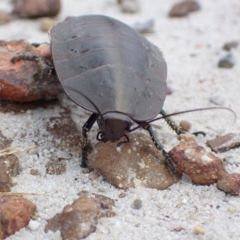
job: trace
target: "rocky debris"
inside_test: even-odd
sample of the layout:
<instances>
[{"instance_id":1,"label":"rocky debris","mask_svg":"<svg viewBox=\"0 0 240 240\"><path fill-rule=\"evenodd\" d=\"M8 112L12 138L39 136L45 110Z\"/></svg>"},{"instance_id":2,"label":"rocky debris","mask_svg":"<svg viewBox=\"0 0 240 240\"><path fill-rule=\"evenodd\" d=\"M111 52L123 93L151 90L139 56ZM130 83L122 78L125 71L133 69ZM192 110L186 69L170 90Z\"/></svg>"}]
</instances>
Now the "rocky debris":
<instances>
[{"instance_id":1,"label":"rocky debris","mask_svg":"<svg viewBox=\"0 0 240 240\"><path fill-rule=\"evenodd\" d=\"M218 136L217 138L210 140L207 141L208 146L214 151L217 152L224 152L229 150L233 148L236 148L240 146L240 134L230 133L227 134L222 136Z\"/></svg>"},{"instance_id":2,"label":"rocky debris","mask_svg":"<svg viewBox=\"0 0 240 240\"><path fill-rule=\"evenodd\" d=\"M214 155L210 152L209 152L201 146L197 144L195 136L189 134L185 134L181 136L182 141L176 146L171 150L169 151L169 155L177 166L180 173L184 173L196 184L200 184L209 185L215 183L220 179L226 174L226 170L224 168L223 161L219 158Z\"/></svg>"},{"instance_id":3,"label":"rocky debris","mask_svg":"<svg viewBox=\"0 0 240 240\"><path fill-rule=\"evenodd\" d=\"M122 12L127 13L135 13L139 11L140 7L138 0L118 0L119 5L120 3L121 10Z\"/></svg>"},{"instance_id":4,"label":"rocky debris","mask_svg":"<svg viewBox=\"0 0 240 240\"><path fill-rule=\"evenodd\" d=\"M230 53L220 59L218 63L218 67L221 68L230 68L234 67L235 63L235 61L232 53Z\"/></svg>"},{"instance_id":5,"label":"rocky debris","mask_svg":"<svg viewBox=\"0 0 240 240\"><path fill-rule=\"evenodd\" d=\"M142 34L149 33L153 33L154 31L155 20L153 19L149 19L149 20L142 22L137 22L133 25L133 29L136 29L134 30Z\"/></svg>"},{"instance_id":6,"label":"rocky debris","mask_svg":"<svg viewBox=\"0 0 240 240\"><path fill-rule=\"evenodd\" d=\"M91 194L94 199L99 202L101 207L100 210L98 217L98 218L109 217L107 218L115 216L116 214L112 209L115 205L115 201L112 199L100 194ZM84 194L83 192L82 194Z\"/></svg>"},{"instance_id":7,"label":"rocky debris","mask_svg":"<svg viewBox=\"0 0 240 240\"><path fill-rule=\"evenodd\" d=\"M240 192L240 174L236 173L231 173L233 174L227 174L221 179L217 182L217 188L231 195L239 196Z\"/></svg>"},{"instance_id":8,"label":"rocky debris","mask_svg":"<svg viewBox=\"0 0 240 240\"><path fill-rule=\"evenodd\" d=\"M46 127L47 131L53 136L52 143L55 147L64 152L69 151L70 157L73 156L80 156L81 152L80 132L78 130L73 120L72 121L70 110L66 109L64 109L61 113L59 117L54 117L50 118ZM58 152L56 156L57 158L58 156Z\"/></svg>"},{"instance_id":9,"label":"rocky debris","mask_svg":"<svg viewBox=\"0 0 240 240\"><path fill-rule=\"evenodd\" d=\"M9 152L4 150L6 149L10 146L11 142L9 139L5 138L1 132L0 133L0 149L1 153L0 160L0 192L10 192L11 190L12 182L11 178L19 174L20 170L20 164L18 159L15 155L11 154L10 155L8 154Z\"/></svg>"},{"instance_id":10,"label":"rocky debris","mask_svg":"<svg viewBox=\"0 0 240 240\"><path fill-rule=\"evenodd\" d=\"M60 175L66 172L66 164L62 163L58 161L49 161L46 165L46 173L52 175Z\"/></svg>"},{"instance_id":11,"label":"rocky debris","mask_svg":"<svg viewBox=\"0 0 240 240\"><path fill-rule=\"evenodd\" d=\"M118 143L106 142L108 143L99 142L93 147L93 151L89 155L89 162L92 167L101 174L113 185L118 188L125 189L132 187L140 186L150 188L154 188L162 190L167 188L178 181L180 177L178 174L174 174L169 170L161 153L154 145L149 136L135 133L129 135L130 142L121 144L121 146L117 147ZM124 141L121 138L119 142Z\"/></svg>"},{"instance_id":12,"label":"rocky debris","mask_svg":"<svg viewBox=\"0 0 240 240\"><path fill-rule=\"evenodd\" d=\"M102 195L95 194L91 199L86 192L81 192L79 198L77 199L70 205L65 206L62 213L57 214L51 219L49 219L47 224L45 228L45 232L50 231L48 230L55 231L60 230L62 238L70 240L81 239L86 237L90 234L95 231L98 221L99 217L110 217L115 215L113 211L110 210L114 204L114 201ZM101 212L101 208L108 209L104 212Z\"/></svg>"},{"instance_id":13,"label":"rocky debris","mask_svg":"<svg viewBox=\"0 0 240 240\"><path fill-rule=\"evenodd\" d=\"M30 172L31 175L38 175L39 172L38 169L31 169Z\"/></svg>"},{"instance_id":14,"label":"rocky debris","mask_svg":"<svg viewBox=\"0 0 240 240\"><path fill-rule=\"evenodd\" d=\"M47 71L43 70L42 66L36 61L31 61L15 59L13 64L12 59L19 55L26 55L31 56L33 55L42 57L50 66L54 66L53 65L51 57L50 45L45 43L38 45L37 44L33 45L25 40L19 40L15 41L0 41L0 98L11 101L22 102L26 102L35 101L41 99L49 100L56 97L62 90L60 83L57 78L56 74L51 74Z\"/></svg>"},{"instance_id":15,"label":"rocky debris","mask_svg":"<svg viewBox=\"0 0 240 240\"><path fill-rule=\"evenodd\" d=\"M41 18L39 19L40 27L41 31L46 32L48 32L50 28L56 24L56 21L54 19L47 17L43 17L45 18Z\"/></svg>"},{"instance_id":16,"label":"rocky debris","mask_svg":"<svg viewBox=\"0 0 240 240\"><path fill-rule=\"evenodd\" d=\"M13 3L13 9L12 13L19 17L20 18L32 18L49 17L53 17L58 15L58 14L61 10L61 0L33 0L35 1L29 0L14 0Z\"/></svg>"},{"instance_id":17,"label":"rocky debris","mask_svg":"<svg viewBox=\"0 0 240 240\"><path fill-rule=\"evenodd\" d=\"M229 51L233 48L237 48L239 44L239 41L229 41L231 42L227 42L223 45L223 49L227 51Z\"/></svg>"},{"instance_id":18,"label":"rocky debris","mask_svg":"<svg viewBox=\"0 0 240 240\"><path fill-rule=\"evenodd\" d=\"M191 128L191 123L185 120L181 120L183 121L180 121L179 126L181 131L185 131L186 132L190 130Z\"/></svg>"},{"instance_id":19,"label":"rocky debris","mask_svg":"<svg viewBox=\"0 0 240 240\"><path fill-rule=\"evenodd\" d=\"M196 1L190 0L187 0L176 3L173 7L172 7L169 13L169 17L183 17L188 15L189 13L200 10L200 6L198 2Z\"/></svg>"},{"instance_id":20,"label":"rocky debris","mask_svg":"<svg viewBox=\"0 0 240 240\"><path fill-rule=\"evenodd\" d=\"M12 15L8 13L0 10L0 25L8 23L13 20L13 16L10 16Z\"/></svg>"},{"instance_id":21,"label":"rocky debris","mask_svg":"<svg viewBox=\"0 0 240 240\"><path fill-rule=\"evenodd\" d=\"M196 228L195 226L193 230L194 234L198 235L201 234L203 234L201 235L205 234L205 231L202 226L196 226Z\"/></svg>"},{"instance_id":22,"label":"rocky debris","mask_svg":"<svg viewBox=\"0 0 240 240\"><path fill-rule=\"evenodd\" d=\"M11 195L1 196L0 194L0 239L3 239L13 234L18 231L22 228L26 226L29 222L32 216L35 214L36 210L36 205L31 202L28 200L18 195Z\"/></svg>"}]
</instances>

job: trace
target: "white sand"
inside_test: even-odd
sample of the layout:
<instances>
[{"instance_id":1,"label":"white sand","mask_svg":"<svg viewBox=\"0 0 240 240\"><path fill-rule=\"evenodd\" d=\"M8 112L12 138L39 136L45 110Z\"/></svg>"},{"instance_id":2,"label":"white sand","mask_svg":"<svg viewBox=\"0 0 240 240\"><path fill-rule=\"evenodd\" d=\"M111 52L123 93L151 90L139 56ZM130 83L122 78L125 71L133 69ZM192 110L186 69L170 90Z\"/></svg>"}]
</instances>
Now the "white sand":
<instances>
[{"instance_id":1,"label":"white sand","mask_svg":"<svg viewBox=\"0 0 240 240\"><path fill-rule=\"evenodd\" d=\"M28 195L24 196L36 204L38 209L37 223L32 223L32 230L25 228L8 239L14 240L19 239L60 239L60 233L51 233L45 234L43 230L47 219L60 212L65 205L70 203L76 198L78 193L82 190L103 194L116 200L116 216L112 218L104 218L99 221L96 232L91 234L87 239L184 239L240 239L240 198L229 196L217 189L215 185L207 186L195 186L185 177L178 183L163 191L138 188L128 190L126 198L117 198L123 190L116 189L106 182L99 180L92 181L78 169L78 158L67 162L67 173L59 176L45 175L45 165L53 149L48 149L47 143L42 143L37 155L33 152L29 154L17 154L23 167L23 172L16 177L17 185L13 188L13 192L19 192L40 193L36 196ZM240 47L232 51L236 60L236 66L231 69L219 69L217 65L218 59L226 54L222 49L222 45L227 41L240 39L240 0L201 0L202 10L192 14L188 17L181 19L168 19L167 14L175 0L161 1L141 1L141 11L137 14L122 14L113 0L90 0L86 1L64 0L62 11L58 18L59 22L67 16L97 13L111 16L121 20L131 25L136 22L154 18L156 22L155 34L150 34L146 37L158 46L163 52L168 65L168 84L173 90L173 94L166 97L164 109L168 112L172 112L182 110L215 105L209 101L210 97L218 97L224 106L231 107L240 117ZM31 146L34 137L36 141L41 141L41 137L44 133L38 133L36 129L48 121L49 116L58 115L60 110L56 108L52 111L40 109L18 115L0 113L1 124L0 129L4 135L13 139L13 145ZM193 126L193 130L205 130L208 134L205 140L213 138L217 135L232 132L239 133L240 125L239 117L234 125L231 114L224 111L215 111L189 114L179 116L175 119L182 119L189 120ZM28 20L19 20L0 26L0 38L7 40L25 38L32 42L49 42L47 34L40 31L38 21ZM226 167L229 172L240 172L240 148L217 155L225 159ZM162 121L157 124L164 127L157 134L168 151L178 141L176 135L170 131ZM134 199L142 199L143 207L139 210L134 210L131 206ZM10 0L1 0L0 9L10 10ZM201 226L205 231L205 235L195 235L192 230L197 226ZM39 168L41 176L33 176L28 173L31 168ZM30 141L20 139L21 133L28 131ZM76 119L81 125L86 119ZM197 56L191 58L192 53ZM181 227L181 231L174 231Z\"/></svg>"}]
</instances>

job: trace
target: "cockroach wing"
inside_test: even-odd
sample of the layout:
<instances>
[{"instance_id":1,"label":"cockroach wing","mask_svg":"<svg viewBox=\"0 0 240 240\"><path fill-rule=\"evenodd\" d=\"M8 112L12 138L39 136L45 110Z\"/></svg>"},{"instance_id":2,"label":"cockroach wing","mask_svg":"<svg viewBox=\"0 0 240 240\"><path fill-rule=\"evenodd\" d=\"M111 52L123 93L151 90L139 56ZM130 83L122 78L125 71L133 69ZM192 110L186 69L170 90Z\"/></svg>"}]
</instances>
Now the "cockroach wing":
<instances>
[{"instance_id":1,"label":"cockroach wing","mask_svg":"<svg viewBox=\"0 0 240 240\"><path fill-rule=\"evenodd\" d=\"M145 121L153 118L161 111L166 95L166 79L167 69L166 64L159 49L152 44L130 27L119 21L109 17L98 15L87 15L78 17L69 17L63 22L58 24L52 28L50 34L53 59L56 72L66 93L75 103L92 112L97 112L92 103L80 93L86 95L100 110L102 114L110 111L123 113L137 121Z\"/></svg>"}]
</instances>

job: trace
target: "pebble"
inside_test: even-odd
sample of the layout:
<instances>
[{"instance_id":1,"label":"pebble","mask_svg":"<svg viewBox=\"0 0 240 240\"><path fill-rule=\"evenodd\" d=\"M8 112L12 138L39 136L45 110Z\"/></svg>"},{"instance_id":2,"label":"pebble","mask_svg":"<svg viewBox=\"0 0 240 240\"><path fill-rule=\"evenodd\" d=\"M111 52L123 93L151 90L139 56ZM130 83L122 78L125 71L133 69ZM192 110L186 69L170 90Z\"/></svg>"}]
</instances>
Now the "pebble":
<instances>
[{"instance_id":1,"label":"pebble","mask_svg":"<svg viewBox=\"0 0 240 240\"><path fill-rule=\"evenodd\" d=\"M186 132L190 130L191 128L191 123L185 120L181 120L183 121L180 121L179 125L180 129L181 130Z\"/></svg>"},{"instance_id":2,"label":"pebble","mask_svg":"<svg viewBox=\"0 0 240 240\"><path fill-rule=\"evenodd\" d=\"M198 235L201 234L205 234L205 231L202 226L196 226L196 228L195 226L193 230L194 234Z\"/></svg>"},{"instance_id":3,"label":"pebble","mask_svg":"<svg viewBox=\"0 0 240 240\"><path fill-rule=\"evenodd\" d=\"M40 224L40 222L34 220L30 220L29 224L28 225L29 228L33 231L37 230L39 228Z\"/></svg>"},{"instance_id":4,"label":"pebble","mask_svg":"<svg viewBox=\"0 0 240 240\"><path fill-rule=\"evenodd\" d=\"M127 13L134 13L138 12L140 8L138 0L120 0L122 1L118 1L120 5L121 9L122 12Z\"/></svg>"},{"instance_id":5,"label":"pebble","mask_svg":"<svg viewBox=\"0 0 240 240\"><path fill-rule=\"evenodd\" d=\"M207 141L207 145L214 151L217 152L224 152L229 150L233 148L239 147L240 145L240 134L230 133L228 133L228 134L216 137L216 138Z\"/></svg>"},{"instance_id":6,"label":"pebble","mask_svg":"<svg viewBox=\"0 0 240 240\"><path fill-rule=\"evenodd\" d=\"M227 42L223 45L223 49L227 51L229 51L233 48L237 48L239 44L239 41L229 41L231 42Z\"/></svg>"},{"instance_id":7,"label":"pebble","mask_svg":"<svg viewBox=\"0 0 240 240\"><path fill-rule=\"evenodd\" d=\"M136 209L140 209L142 206L142 201L139 199L135 199L137 200L134 200L133 204L133 208Z\"/></svg>"},{"instance_id":8,"label":"pebble","mask_svg":"<svg viewBox=\"0 0 240 240\"><path fill-rule=\"evenodd\" d=\"M218 63L218 67L221 68L229 68L227 69L234 67L235 63L234 57L233 57L232 53L230 53L220 59Z\"/></svg>"},{"instance_id":9,"label":"pebble","mask_svg":"<svg viewBox=\"0 0 240 240\"><path fill-rule=\"evenodd\" d=\"M139 133L133 133L129 135L129 143L122 144L120 153L117 149L117 142L106 142L108 143L99 142L94 146L93 150L89 155L89 160L90 166L94 168L98 172L109 182L115 187L123 189L140 186L148 188L165 189L167 188L179 180L180 176L179 174L173 174L168 168L161 153L154 145L150 137ZM129 151L129 149L133 149L135 147L137 151ZM118 140L122 142L122 139Z\"/></svg>"},{"instance_id":10,"label":"pebble","mask_svg":"<svg viewBox=\"0 0 240 240\"><path fill-rule=\"evenodd\" d=\"M189 176L193 183L197 184L208 185L215 183L225 175L226 171L224 167L223 160L214 155L210 152L209 152L203 147L197 144L195 136L190 134L184 134L180 136L182 141L179 144L169 151L169 155L173 161L177 166L180 173L184 173Z\"/></svg>"},{"instance_id":11,"label":"pebble","mask_svg":"<svg viewBox=\"0 0 240 240\"><path fill-rule=\"evenodd\" d=\"M198 11L200 8L199 2L190 0L186 0L177 3L172 7L169 13L169 17L182 17L186 16L191 12Z\"/></svg>"},{"instance_id":12,"label":"pebble","mask_svg":"<svg viewBox=\"0 0 240 240\"><path fill-rule=\"evenodd\" d=\"M209 99L209 101L215 104L216 105L223 105L224 101L223 100L220 96L211 96Z\"/></svg>"},{"instance_id":13,"label":"pebble","mask_svg":"<svg viewBox=\"0 0 240 240\"><path fill-rule=\"evenodd\" d=\"M154 31L155 20L153 19L149 19L149 20L142 22L137 22L133 25L133 29L134 29L138 32L142 34L149 33L153 33Z\"/></svg>"},{"instance_id":14,"label":"pebble","mask_svg":"<svg viewBox=\"0 0 240 240\"><path fill-rule=\"evenodd\" d=\"M217 182L217 186L218 188L226 193L231 194L229 195L239 196L240 192L240 174L236 173L231 173L233 174L227 174L221 179Z\"/></svg>"}]
</instances>

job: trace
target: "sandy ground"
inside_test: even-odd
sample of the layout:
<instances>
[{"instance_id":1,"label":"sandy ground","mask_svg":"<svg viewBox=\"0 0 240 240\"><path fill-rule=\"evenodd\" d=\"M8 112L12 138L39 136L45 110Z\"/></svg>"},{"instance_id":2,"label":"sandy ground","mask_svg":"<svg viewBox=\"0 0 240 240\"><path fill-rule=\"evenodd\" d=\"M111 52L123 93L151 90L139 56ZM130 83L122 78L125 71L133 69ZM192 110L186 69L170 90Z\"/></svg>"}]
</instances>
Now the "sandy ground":
<instances>
[{"instance_id":1,"label":"sandy ground","mask_svg":"<svg viewBox=\"0 0 240 240\"><path fill-rule=\"evenodd\" d=\"M16 179L17 185L13 188L13 192L20 192L39 193L38 197L30 194L25 196L36 204L38 209L38 217L36 221L40 224L36 230L25 228L7 239L13 240L20 239L60 239L60 232L45 234L43 230L47 219L60 212L65 205L70 203L77 198L77 194L82 190L103 194L116 200L115 217L100 219L97 229L87 239L210 239L240 239L239 223L240 219L240 202L239 197L230 196L218 190L215 185L207 186L197 186L192 184L187 177L183 177L178 183L163 191L139 188L129 189L125 198L117 198L122 191L113 187L109 183L100 180L92 181L78 169L79 159L74 158L67 162L67 173L59 176L47 175L44 167L51 151L45 142L38 150L38 154L17 154L24 171ZM214 97L223 106L230 107L240 116L239 94L240 90L240 48L232 51L236 60L235 68L229 69L221 69L217 67L218 60L227 53L221 49L225 41L240 40L240 0L204 0L200 1L202 9L183 19L168 19L167 14L175 0L161 1L140 1L141 11L136 14L122 14L113 0L90 0L86 1L68 0L63 0L63 10L56 20L60 21L69 15L77 15L98 13L114 17L131 25L137 21L143 21L151 18L155 18L155 33L145 36L162 50L168 66L168 83L174 92L166 98L164 108L168 113L172 112L200 107L217 106L209 100ZM57 107L50 111L42 109L24 112L23 114L0 113L1 124L0 129L5 136L13 139L12 145L30 146L32 142L20 141L20 132L35 132L37 121L44 116L44 122L48 121L49 116L58 115L61 109ZM192 131L203 130L207 132L206 140L221 134L232 132L239 133L240 125L240 117L233 123L231 114L224 111L195 113L178 116L175 120L186 119L193 123ZM47 34L39 31L39 21L27 20L18 20L5 25L0 26L0 38L7 40L26 38L31 42L49 42ZM225 159L226 168L230 172L240 172L239 148L217 155ZM176 135L163 123L159 122L161 129L157 134L168 151L178 142ZM143 205L139 211L132 208L132 202L136 199L142 199ZM193 231L196 226L200 226L205 230L205 235L195 235ZM0 9L10 10L9 0L1 0ZM39 168L41 175L33 176L28 173L31 168ZM78 119L75 113L75 119L80 126L87 119ZM40 142L41 134L35 138ZM70 104L77 111L81 111L74 106Z\"/></svg>"}]
</instances>

